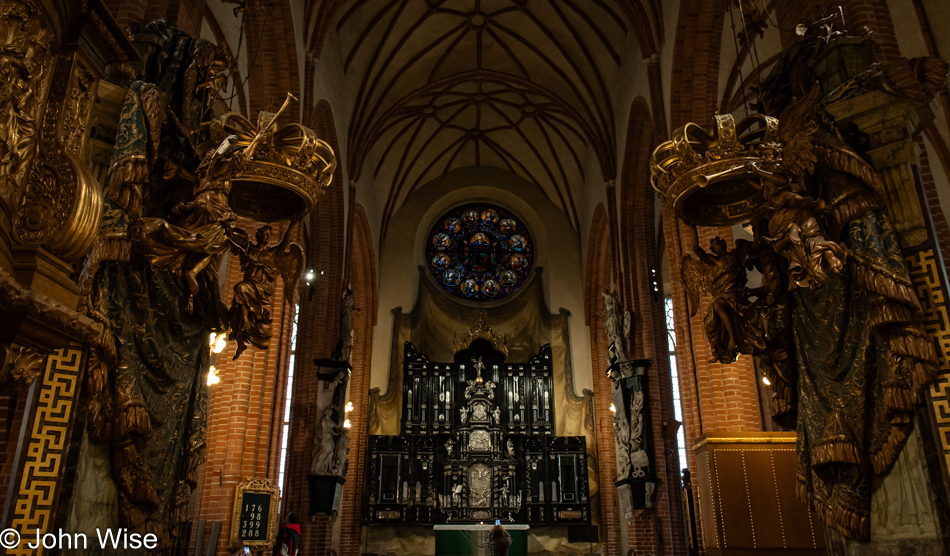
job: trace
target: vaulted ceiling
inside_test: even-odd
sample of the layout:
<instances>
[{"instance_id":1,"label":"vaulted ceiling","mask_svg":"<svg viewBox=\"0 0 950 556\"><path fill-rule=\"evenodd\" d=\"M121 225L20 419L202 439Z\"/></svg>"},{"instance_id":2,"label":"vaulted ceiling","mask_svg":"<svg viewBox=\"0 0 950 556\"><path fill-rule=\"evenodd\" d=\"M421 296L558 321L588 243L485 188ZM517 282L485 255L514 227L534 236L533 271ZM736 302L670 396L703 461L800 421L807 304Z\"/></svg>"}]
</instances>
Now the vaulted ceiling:
<instances>
[{"instance_id":1,"label":"vaulted ceiling","mask_svg":"<svg viewBox=\"0 0 950 556\"><path fill-rule=\"evenodd\" d=\"M615 80L626 54L623 50L628 34L641 26L647 9L636 0L327 0L307 14L313 25L311 51L319 54L326 34L335 34L343 57L345 88L349 100L348 167L350 178L376 184L384 231L394 213L414 190L453 169L482 165L506 169L537 185L577 226L579 197L585 180L600 183L615 173Z\"/></svg>"}]
</instances>

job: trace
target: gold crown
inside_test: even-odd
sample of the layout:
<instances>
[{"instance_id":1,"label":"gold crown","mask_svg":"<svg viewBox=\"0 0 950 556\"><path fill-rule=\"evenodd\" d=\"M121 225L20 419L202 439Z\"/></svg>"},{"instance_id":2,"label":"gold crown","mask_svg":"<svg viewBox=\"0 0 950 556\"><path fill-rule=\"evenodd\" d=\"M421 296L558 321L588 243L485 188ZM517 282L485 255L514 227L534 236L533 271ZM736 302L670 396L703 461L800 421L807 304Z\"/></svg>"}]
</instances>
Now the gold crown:
<instances>
[{"instance_id":1,"label":"gold crown","mask_svg":"<svg viewBox=\"0 0 950 556\"><path fill-rule=\"evenodd\" d=\"M242 172L233 178L229 203L234 213L263 221L275 221L309 213L328 188L336 166L336 158L330 145L319 139L311 129L296 123L280 126L272 125L277 114L261 111L256 125L240 114L227 113L210 122L210 141L206 147L212 148L231 135L237 150L255 146Z\"/></svg>"},{"instance_id":2,"label":"gold crown","mask_svg":"<svg viewBox=\"0 0 950 556\"><path fill-rule=\"evenodd\" d=\"M715 127L711 134L695 123L688 123L674 132L671 140L663 143L655 149L650 160L652 185L664 199L672 205L677 216L688 222L706 226L729 225L742 221L766 203L760 180L785 181L773 173L781 155L781 144L778 139L778 119L758 114L745 118L737 125L731 114L715 115Z\"/></svg>"}]
</instances>

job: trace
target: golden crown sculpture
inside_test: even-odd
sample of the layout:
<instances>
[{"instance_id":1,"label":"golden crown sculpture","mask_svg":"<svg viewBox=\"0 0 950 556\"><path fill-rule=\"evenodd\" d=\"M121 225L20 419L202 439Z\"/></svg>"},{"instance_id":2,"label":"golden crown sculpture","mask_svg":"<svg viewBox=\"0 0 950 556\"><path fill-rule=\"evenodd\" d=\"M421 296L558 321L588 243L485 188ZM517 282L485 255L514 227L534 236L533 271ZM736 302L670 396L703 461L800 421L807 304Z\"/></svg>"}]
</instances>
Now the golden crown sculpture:
<instances>
[{"instance_id":1,"label":"golden crown sculpture","mask_svg":"<svg viewBox=\"0 0 950 556\"><path fill-rule=\"evenodd\" d=\"M229 205L236 214L260 221L275 221L309 213L328 188L336 166L335 155L330 145L319 139L311 129L296 123L278 127L274 123L278 113L260 112L256 125L240 114L227 112L210 123L210 138L207 148L218 144L228 136L233 136L236 148L246 149L250 156L243 171L233 177Z\"/></svg>"},{"instance_id":2,"label":"golden crown sculpture","mask_svg":"<svg viewBox=\"0 0 950 556\"><path fill-rule=\"evenodd\" d=\"M783 147L778 119L758 114L747 117L737 124L731 114L715 115L715 128L711 134L695 123L688 123L674 132L672 138L655 149L650 160L653 186L665 200L671 204L677 216L690 223L708 226L728 225L745 220L767 202L762 185L763 180L784 183L788 180L782 176L781 158Z\"/></svg>"}]
</instances>

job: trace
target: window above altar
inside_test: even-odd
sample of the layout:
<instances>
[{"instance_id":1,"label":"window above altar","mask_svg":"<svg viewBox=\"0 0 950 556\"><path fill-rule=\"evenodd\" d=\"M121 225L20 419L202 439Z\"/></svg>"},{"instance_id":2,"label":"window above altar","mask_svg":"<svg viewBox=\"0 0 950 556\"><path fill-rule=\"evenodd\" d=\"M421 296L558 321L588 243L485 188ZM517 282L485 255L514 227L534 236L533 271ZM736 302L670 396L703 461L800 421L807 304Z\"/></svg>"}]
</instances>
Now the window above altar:
<instances>
[{"instance_id":1,"label":"window above altar","mask_svg":"<svg viewBox=\"0 0 950 556\"><path fill-rule=\"evenodd\" d=\"M533 247L529 231L518 218L503 208L484 203L471 203L454 208L439 218L427 237L426 251L427 267L434 278L445 290L456 296L475 301L491 301L503 298L513 293L525 282L533 263Z\"/></svg>"}]
</instances>

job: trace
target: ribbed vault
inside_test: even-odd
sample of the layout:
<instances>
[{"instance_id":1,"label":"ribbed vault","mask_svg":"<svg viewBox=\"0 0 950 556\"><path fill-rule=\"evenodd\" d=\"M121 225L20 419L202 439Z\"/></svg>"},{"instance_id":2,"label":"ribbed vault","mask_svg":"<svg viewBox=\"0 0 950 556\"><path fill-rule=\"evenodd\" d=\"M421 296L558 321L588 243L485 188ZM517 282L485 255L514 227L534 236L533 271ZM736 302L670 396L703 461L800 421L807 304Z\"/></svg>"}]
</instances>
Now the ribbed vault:
<instances>
[{"instance_id":1,"label":"ribbed vault","mask_svg":"<svg viewBox=\"0 0 950 556\"><path fill-rule=\"evenodd\" d=\"M325 26L330 12L343 58L345 88L352 103L348 142L350 178L371 177L376 186L384 231L393 214L416 188L453 169L478 165L504 168L539 186L576 226L578 221L576 200L585 181L612 179L616 171L614 89L628 33L640 25L630 17L646 13L642 5L612 0L355 0L341 4L329 2L311 11L313 26ZM320 28L312 28L310 35L319 47Z\"/></svg>"}]
</instances>

